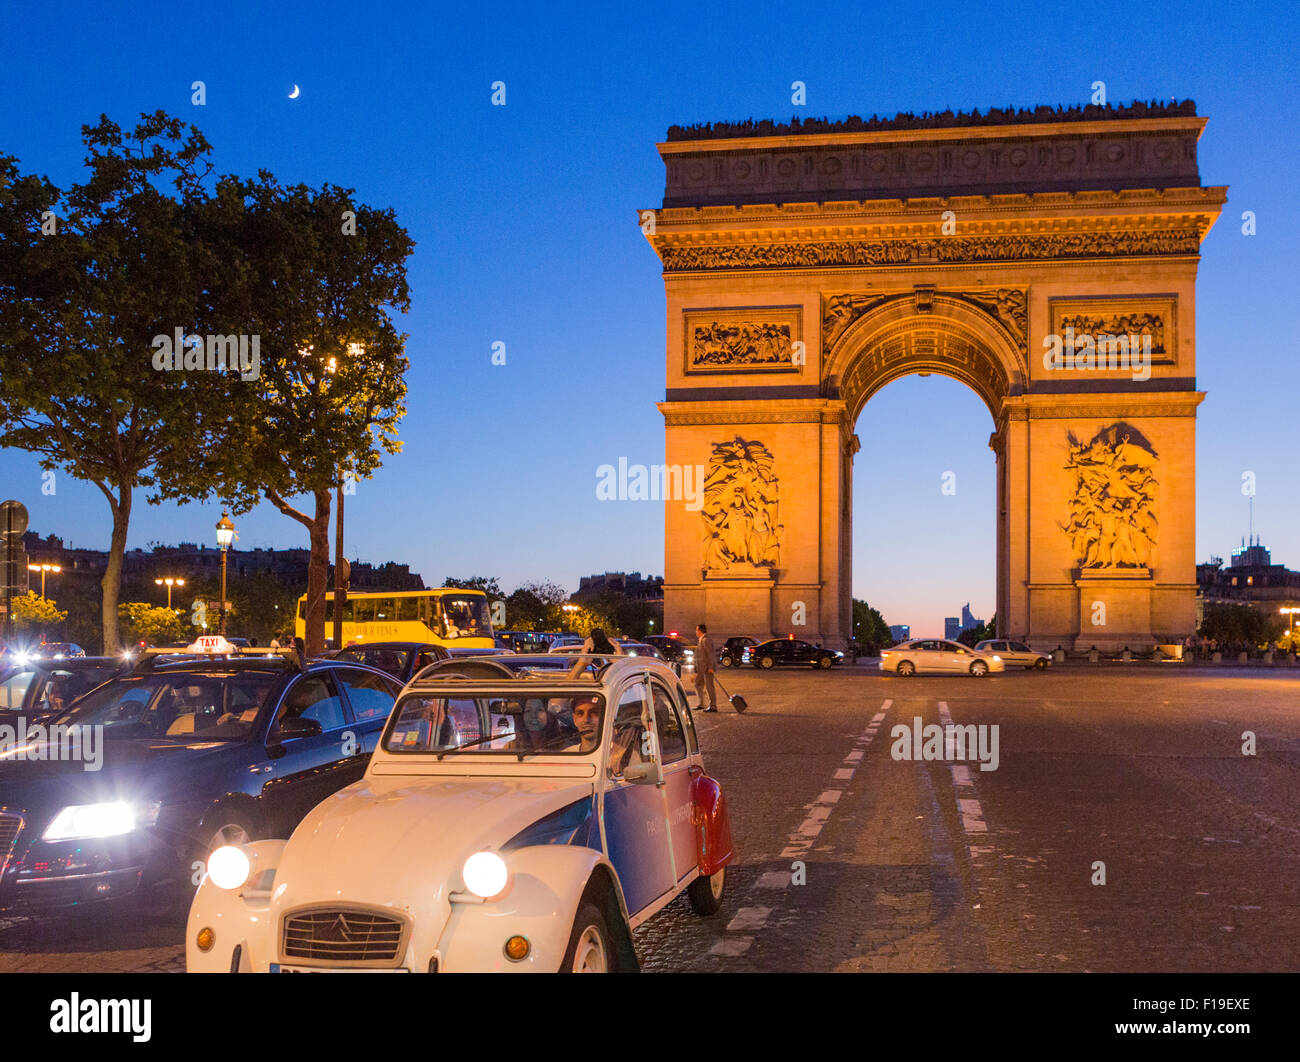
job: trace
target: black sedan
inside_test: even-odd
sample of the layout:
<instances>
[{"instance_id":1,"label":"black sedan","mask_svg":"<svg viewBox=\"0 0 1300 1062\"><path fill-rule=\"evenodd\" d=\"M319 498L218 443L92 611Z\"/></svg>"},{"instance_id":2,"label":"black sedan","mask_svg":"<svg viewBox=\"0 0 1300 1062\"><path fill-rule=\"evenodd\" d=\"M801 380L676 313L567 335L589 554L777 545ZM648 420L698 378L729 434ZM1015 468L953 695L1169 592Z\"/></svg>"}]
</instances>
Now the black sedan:
<instances>
[{"instance_id":1,"label":"black sedan","mask_svg":"<svg viewBox=\"0 0 1300 1062\"><path fill-rule=\"evenodd\" d=\"M745 649L743 658L760 669L770 669L777 666L811 666L816 668L827 669L840 662L843 654L797 639L774 639Z\"/></svg>"},{"instance_id":2,"label":"black sedan","mask_svg":"<svg viewBox=\"0 0 1300 1062\"><path fill-rule=\"evenodd\" d=\"M0 669L0 721L4 721L9 713L22 714L30 721L61 711L85 693L130 667L129 663L119 658L82 656L59 659L33 658L24 663L12 663Z\"/></svg>"},{"instance_id":3,"label":"black sedan","mask_svg":"<svg viewBox=\"0 0 1300 1062\"><path fill-rule=\"evenodd\" d=\"M288 835L308 811L331 794L361 778L401 686L393 677L366 666L321 660L300 669L295 662L274 656L211 660L190 658L150 661L96 689L46 724L43 734L29 730L0 753L0 908L48 909L135 896L145 910L172 916L187 906L210 852L220 845Z\"/></svg>"},{"instance_id":4,"label":"black sedan","mask_svg":"<svg viewBox=\"0 0 1300 1062\"><path fill-rule=\"evenodd\" d=\"M449 657L449 651L443 646L433 643L388 641L352 645L329 654L331 659L361 663L385 671L405 684L417 673L430 664Z\"/></svg>"}]
</instances>

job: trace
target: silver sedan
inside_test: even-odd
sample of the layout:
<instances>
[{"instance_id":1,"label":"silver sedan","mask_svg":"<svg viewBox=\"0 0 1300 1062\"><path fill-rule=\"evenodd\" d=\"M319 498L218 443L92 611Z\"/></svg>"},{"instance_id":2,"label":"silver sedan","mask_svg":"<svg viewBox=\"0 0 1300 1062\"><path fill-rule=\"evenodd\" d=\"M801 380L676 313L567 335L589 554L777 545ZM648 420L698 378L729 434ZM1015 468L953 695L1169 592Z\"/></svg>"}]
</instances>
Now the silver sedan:
<instances>
[{"instance_id":1,"label":"silver sedan","mask_svg":"<svg viewBox=\"0 0 1300 1062\"><path fill-rule=\"evenodd\" d=\"M958 643L940 639L921 639L902 643L881 652L880 670L906 676L922 673L953 674L967 674L975 678L1006 670L1000 655L971 648Z\"/></svg>"},{"instance_id":2,"label":"silver sedan","mask_svg":"<svg viewBox=\"0 0 1300 1062\"><path fill-rule=\"evenodd\" d=\"M980 641L975 648L981 651L996 653L1008 667L1020 667L1043 670L1050 666L1051 655L1035 651L1023 643L1002 639Z\"/></svg>"}]
</instances>

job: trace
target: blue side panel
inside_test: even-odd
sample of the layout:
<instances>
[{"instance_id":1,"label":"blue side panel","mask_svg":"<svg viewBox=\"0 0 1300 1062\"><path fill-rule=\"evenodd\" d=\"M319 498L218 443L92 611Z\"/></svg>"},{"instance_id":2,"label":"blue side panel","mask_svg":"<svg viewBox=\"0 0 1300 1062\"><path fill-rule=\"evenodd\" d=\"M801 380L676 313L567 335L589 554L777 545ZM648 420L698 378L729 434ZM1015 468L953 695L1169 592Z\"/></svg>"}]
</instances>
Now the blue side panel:
<instances>
[{"instance_id":1,"label":"blue side panel","mask_svg":"<svg viewBox=\"0 0 1300 1062\"><path fill-rule=\"evenodd\" d=\"M522 847L553 844L582 846L599 848L598 832L595 828L594 801L589 797L578 801L546 816L522 831L504 845L501 851L508 851ZM592 844L593 830L597 839Z\"/></svg>"},{"instance_id":2,"label":"blue side panel","mask_svg":"<svg viewBox=\"0 0 1300 1062\"><path fill-rule=\"evenodd\" d=\"M629 912L635 914L672 886L661 794L655 786L629 785L607 791L604 800L605 829L609 850L608 854L622 885Z\"/></svg>"}]
</instances>

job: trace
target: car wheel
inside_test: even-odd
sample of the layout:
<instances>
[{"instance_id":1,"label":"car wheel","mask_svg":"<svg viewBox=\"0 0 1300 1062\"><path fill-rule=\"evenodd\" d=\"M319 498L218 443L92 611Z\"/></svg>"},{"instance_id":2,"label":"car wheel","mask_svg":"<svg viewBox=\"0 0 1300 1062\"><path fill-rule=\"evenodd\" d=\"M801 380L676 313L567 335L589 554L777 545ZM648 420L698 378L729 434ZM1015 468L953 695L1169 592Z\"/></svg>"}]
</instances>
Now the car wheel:
<instances>
[{"instance_id":1,"label":"car wheel","mask_svg":"<svg viewBox=\"0 0 1300 1062\"><path fill-rule=\"evenodd\" d=\"M688 899L693 910L697 915L707 916L715 914L721 907L725 883L725 867L721 867L712 875L698 877L688 888Z\"/></svg>"},{"instance_id":2,"label":"car wheel","mask_svg":"<svg viewBox=\"0 0 1300 1062\"><path fill-rule=\"evenodd\" d=\"M897 674L907 677L916 674L916 669L915 665L912 661L904 660L899 663L897 669Z\"/></svg>"},{"instance_id":3,"label":"car wheel","mask_svg":"<svg viewBox=\"0 0 1300 1062\"><path fill-rule=\"evenodd\" d=\"M605 973L614 971L616 952L604 913L593 903L584 903L578 912L561 968L561 972L582 973Z\"/></svg>"},{"instance_id":4,"label":"car wheel","mask_svg":"<svg viewBox=\"0 0 1300 1062\"><path fill-rule=\"evenodd\" d=\"M187 918L198 886L197 877L206 870L206 862L215 849L224 845L243 845L259 838L260 831L250 816L235 808L221 807L208 814L196 830L196 838L190 848L189 858L181 869L180 879L166 885L149 913L163 921L170 922Z\"/></svg>"},{"instance_id":5,"label":"car wheel","mask_svg":"<svg viewBox=\"0 0 1300 1062\"><path fill-rule=\"evenodd\" d=\"M823 656L818 659L817 666L821 669L825 670L831 668L833 662L831 657L827 656Z\"/></svg>"},{"instance_id":6,"label":"car wheel","mask_svg":"<svg viewBox=\"0 0 1300 1062\"><path fill-rule=\"evenodd\" d=\"M758 666L765 670L773 668L775 664L774 658L770 656L764 656L758 659Z\"/></svg>"},{"instance_id":7,"label":"car wheel","mask_svg":"<svg viewBox=\"0 0 1300 1062\"><path fill-rule=\"evenodd\" d=\"M970 665L970 674L974 677L983 677L988 674L989 668L986 662L977 660Z\"/></svg>"},{"instance_id":8,"label":"car wheel","mask_svg":"<svg viewBox=\"0 0 1300 1062\"><path fill-rule=\"evenodd\" d=\"M1048 665L1048 661L1040 658L1035 664L1034 666L1036 670L1045 670Z\"/></svg>"},{"instance_id":9,"label":"car wheel","mask_svg":"<svg viewBox=\"0 0 1300 1062\"><path fill-rule=\"evenodd\" d=\"M721 657L719 662L721 667L729 668L733 666L732 658L727 654L723 654Z\"/></svg>"}]
</instances>

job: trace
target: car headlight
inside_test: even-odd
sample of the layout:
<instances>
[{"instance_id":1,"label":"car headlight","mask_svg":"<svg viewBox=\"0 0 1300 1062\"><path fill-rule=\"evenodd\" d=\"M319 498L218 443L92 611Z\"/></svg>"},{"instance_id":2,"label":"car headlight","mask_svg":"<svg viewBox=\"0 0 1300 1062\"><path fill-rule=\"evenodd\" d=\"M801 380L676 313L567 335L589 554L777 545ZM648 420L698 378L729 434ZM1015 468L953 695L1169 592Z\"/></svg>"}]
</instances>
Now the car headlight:
<instances>
[{"instance_id":1,"label":"car headlight","mask_svg":"<svg viewBox=\"0 0 1300 1062\"><path fill-rule=\"evenodd\" d=\"M1002 661L1000 656L996 654L992 656L992 660L998 662Z\"/></svg>"},{"instance_id":2,"label":"car headlight","mask_svg":"<svg viewBox=\"0 0 1300 1062\"><path fill-rule=\"evenodd\" d=\"M484 899L489 899L498 895L505 890L508 879L508 869L504 860L498 854L488 851L481 851L469 856L462 869L462 876L467 890Z\"/></svg>"},{"instance_id":3,"label":"car headlight","mask_svg":"<svg viewBox=\"0 0 1300 1062\"><path fill-rule=\"evenodd\" d=\"M142 805L133 805L124 801L118 801L84 805L69 806L62 809L42 834L42 839L48 841L79 840L119 836L156 823L161 805L158 801Z\"/></svg>"},{"instance_id":4,"label":"car headlight","mask_svg":"<svg viewBox=\"0 0 1300 1062\"><path fill-rule=\"evenodd\" d=\"M233 890L242 887L248 879L251 867L251 863L246 853L239 847L227 845L216 849L209 858L207 865L207 876L217 887L228 890Z\"/></svg>"}]
</instances>

